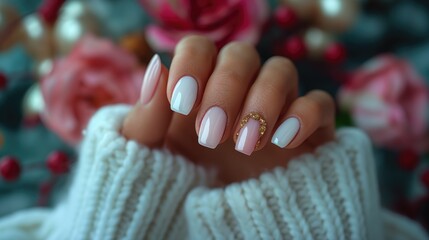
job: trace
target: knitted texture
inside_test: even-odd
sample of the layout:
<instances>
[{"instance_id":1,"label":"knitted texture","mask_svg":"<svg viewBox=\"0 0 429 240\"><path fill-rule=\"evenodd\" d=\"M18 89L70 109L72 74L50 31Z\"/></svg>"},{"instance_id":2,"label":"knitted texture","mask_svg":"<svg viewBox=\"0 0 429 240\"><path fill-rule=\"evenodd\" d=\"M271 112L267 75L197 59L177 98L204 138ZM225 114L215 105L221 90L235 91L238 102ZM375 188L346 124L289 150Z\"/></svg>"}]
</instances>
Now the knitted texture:
<instances>
[{"instance_id":1,"label":"knitted texture","mask_svg":"<svg viewBox=\"0 0 429 240\"><path fill-rule=\"evenodd\" d=\"M289 163L288 169L278 168L271 172L263 174L259 179L253 179L237 184L233 184L223 189L217 189L199 188L191 192L187 200L186 211L189 219L196 219L199 226L190 229L192 236L197 239L204 235L203 239L355 239L382 239L383 233L381 216L373 161L370 153L364 150L370 150L367 138L361 133L355 130L343 130L338 133L336 141L319 148L314 155L304 155Z\"/></svg>"},{"instance_id":2,"label":"knitted texture","mask_svg":"<svg viewBox=\"0 0 429 240\"><path fill-rule=\"evenodd\" d=\"M170 153L166 150L151 150L132 141L128 141L118 133L123 120L130 108L126 106L112 106L100 110L90 121L82 147L79 163L74 172L74 177L68 193L55 209L35 209L22 211L0 220L0 239L384 239L426 239L424 231L416 224L404 218L380 209L374 165L369 141L366 136L357 130L347 129L338 131L336 140L321 147L313 154L307 154L291 161L287 169L279 168L263 174L258 178L236 183L223 188L210 188L209 176L203 169L192 164L182 157Z\"/></svg>"}]
</instances>

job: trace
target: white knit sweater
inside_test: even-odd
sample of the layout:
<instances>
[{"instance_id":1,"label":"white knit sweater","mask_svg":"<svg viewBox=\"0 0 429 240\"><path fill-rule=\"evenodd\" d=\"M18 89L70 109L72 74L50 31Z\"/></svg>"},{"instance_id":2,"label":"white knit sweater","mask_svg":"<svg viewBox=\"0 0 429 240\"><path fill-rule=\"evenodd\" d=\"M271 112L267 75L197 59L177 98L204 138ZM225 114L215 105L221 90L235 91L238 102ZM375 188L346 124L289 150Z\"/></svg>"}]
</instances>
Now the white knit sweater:
<instances>
[{"instance_id":1,"label":"white knit sweater","mask_svg":"<svg viewBox=\"0 0 429 240\"><path fill-rule=\"evenodd\" d=\"M113 106L102 109L94 116L88 127L73 181L67 195L55 209L34 209L21 211L0 220L0 239L50 239L55 240L80 239L288 239L427 239L425 233L417 224L380 208L379 199L371 147L367 137L357 130L345 129L338 131L336 140L321 147L313 154L304 155L290 163L287 169L279 168L263 174L258 178L230 185L224 188L209 188L210 183L206 172L179 156L174 156L167 151L151 150L132 141L127 141L117 132L130 108L125 106Z\"/></svg>"}]
</instances>

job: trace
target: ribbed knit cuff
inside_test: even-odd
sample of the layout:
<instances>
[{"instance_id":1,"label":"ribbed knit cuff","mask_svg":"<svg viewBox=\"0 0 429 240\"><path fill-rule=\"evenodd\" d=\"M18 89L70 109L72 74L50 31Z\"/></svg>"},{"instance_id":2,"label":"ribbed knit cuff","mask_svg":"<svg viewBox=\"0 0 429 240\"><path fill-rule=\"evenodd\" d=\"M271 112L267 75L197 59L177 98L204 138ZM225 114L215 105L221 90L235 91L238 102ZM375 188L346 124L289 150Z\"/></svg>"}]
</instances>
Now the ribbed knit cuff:
<instances>
[{"instance_id":1,"label":"ribbed knit cuff","mask_svg":"<svg viewBox=\"0 0 429 240\"><path fill-rule=\"evenodd\" d=\"M183 202L189 190L196 186L204 183L203 175L200 169L188 163L179 156L174 156L167 151L150 150L133 141L129 141L122 137L118 132L126 115L131 108L124 106L112 106L100 110L92 119L88 127L76 173L75 180L72 186L67 204L68 219L64 231L71 230L70 234L65 234L65 238L78 239L146 239L152 237L158 239L173 229L181 219Z\"/></svg>"},{"instance_id":2,"label":"ribbed knit cuff","mask_svg":"<svg viewBox=\"0 0 429 240\"><path fill-rule=\"evenodd\" d=\"M193 239L382 239L383 234L378 192L370 143L366 136L357 130L343 130L338 132L336 140L319 148L315 154L308 154L291 161L287 169L279 168L261 175L258 179L254 179L231 185L221 189L209 189L200 187L191 192L186 203L186 212L194 225L190 233Z\"/></svg>"}]
</instances>

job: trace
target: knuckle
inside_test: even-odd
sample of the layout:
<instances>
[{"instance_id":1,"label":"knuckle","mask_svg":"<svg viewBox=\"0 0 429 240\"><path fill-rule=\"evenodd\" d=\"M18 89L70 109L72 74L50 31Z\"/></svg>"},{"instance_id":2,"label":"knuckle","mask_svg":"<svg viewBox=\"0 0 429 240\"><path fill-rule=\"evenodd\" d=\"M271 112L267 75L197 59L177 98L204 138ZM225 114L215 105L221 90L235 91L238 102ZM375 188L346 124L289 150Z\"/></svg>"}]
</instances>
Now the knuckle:
<instances>
[{"instance_id":1,"label":"knuckle","mask_svg":"<svg viewBox=\"0 0 429 240\"><path fill-rule=\"evenodd\" d=\"M262 89L266 92L267 96L272 96L270 97L276 96L274 97L279 97L284 100L286 100L286 97L288 93L288 87L286 83L285 85L285 81L266 81L263 86Z\"/></svg>"},{"instance_id":2,"label":"knuckle","mask_svg":"<svg viewBox=\"0 0 429 240\"><path fill-rule=\"evenodd\" d=\"M223 49L226 51L235 51L233 50L240 51L253 51L255 50L253 46L245 42L236 41L232 41L225 45L225 47Z\"/></svg>"},{"instance_id":3,"label":"knuckle","mask_svg":"<svg viewBox=\"0 0 429 240\"><path fill-rule=\"evenodd\" d=\"M208 54L212 53L216 51L216 48L213 42L208 38L204 36L196 35L190 35L181 39L177 45L176 46L175 51L176 55L178 52L183 53L190 54L188 55L193 56L197 54Z\"/></svg>"},{"instance_id":4,"label":"knuckle","mask_svg":"<svg viewBox=\"0 0 429 240\"><path fill-rule=\"evenodd\" d=\"M284 57L278 56L272 56L274 57L270 57L267 61L267 64L271 64L277 67L282 68L294 69L295 71L295 66L293 62L290 60Z\"/></svg>"},{"instance_id":5,"label":"knuckle","mask_svg":"<svg viewBox=\"0 0 429 240\"><path fill-rule=\"evenodd\" d=\"M229 69L229 70L226 69L219 73L219 74L216 82L219 84L224 84L228 85L228 88L236 89L236 87L242 86L244 77L236 71L232 70Z\"/></svg>"},{"instance_id":6,"label":"knuckle","mask_svg":"<svg viewBox=\"0 0 429 240\"><path fill-rule=\"evenodd\" d=\"M259 54L258 53L255 48L255 47L248 43L244 42L242 42L234 41L229 43L224 47L222 48L221 53L224 56L228 58L232 58L236 59L238 57L243 60L247 60L256 61L258 65L259 64L260 64Z\"/></svg>"},{"instance_id":7,"label":"knuckle","mask_svg":"<svg viewBox=\"0 0 429 240\"><path fill-rule=\"evenodd\" d=\"M290 60L284 57L279 56L276 56L269 58L266 63L266 65L270 67L274 70L279 72L279 74L281 74L286 77L289 78L291 77L294 81L297 81L297 77L298 75L297 70L294 63Z\"/></svg>"},{"instance_id":8,"label":"knuckle","mask_svg":"<svg viewBox=\"0 0 429 240\"><path fill-rule=\"evenodd\" d=\"M282 57L273 57L268 59L264 66L264 87L274 94L287 96L285 95L290 94L294 95L297 94L298 88L298 83L296 70L294 65L291 61L286 58Z\"/></svg>"},{"instance_id":9,"label":"knuckle","mask_svg":"<svg viewBox=\"0 0 429 240\"><path fill-rule=\"evenodd\" d=\"M317 100L313 98L305 97L300 97L299 100L300 100L299 104L302 104L303 109L305 109L309 112L314 114L316 116L322 116L324 113L324 108L320 101Z\"/></svg>"},{"instance_id":10,"label":"knuckle","mask_svg":"<svg viewBox=\"0 0 429 240\"><path fill-rule=\"evenodd\" d=\"M313 90L311 93L314 95L318 96L318 98L321 106L322 105L325 109L330 111L333 112L335 108L335 101L333 97L328 93L322 90Z\"/></svg>"}]
</instances>

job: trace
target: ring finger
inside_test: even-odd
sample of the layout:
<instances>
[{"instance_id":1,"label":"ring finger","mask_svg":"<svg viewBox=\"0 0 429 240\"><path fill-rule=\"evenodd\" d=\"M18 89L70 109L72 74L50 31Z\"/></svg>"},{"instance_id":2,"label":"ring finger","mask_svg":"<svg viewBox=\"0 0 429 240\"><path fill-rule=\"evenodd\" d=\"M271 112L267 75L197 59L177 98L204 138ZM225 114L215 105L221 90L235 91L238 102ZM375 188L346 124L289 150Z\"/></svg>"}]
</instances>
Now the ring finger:
<instances>
[{"instance_id":1,"label":"ring finger","mask_svg":"<svg viewBox=\"0 0 429 240\"><path fill-rule=\"evenodd\" d=\"M281 57L272 57L264 65L257 79L251 88L247 96L241 115L237 124L235 133L236 150L247 155L251 155L256 150L263 148L270 138L273 129L283 110L288 108L288 106L297 95L297 75L296 70L292 62L285 58Z\"/></svg>"}]
</instances>

